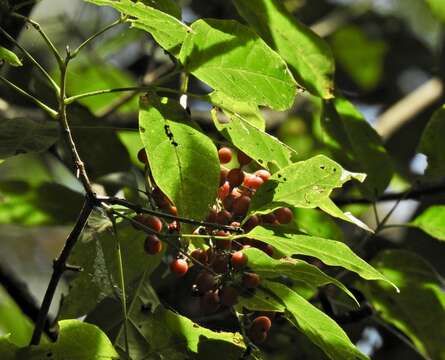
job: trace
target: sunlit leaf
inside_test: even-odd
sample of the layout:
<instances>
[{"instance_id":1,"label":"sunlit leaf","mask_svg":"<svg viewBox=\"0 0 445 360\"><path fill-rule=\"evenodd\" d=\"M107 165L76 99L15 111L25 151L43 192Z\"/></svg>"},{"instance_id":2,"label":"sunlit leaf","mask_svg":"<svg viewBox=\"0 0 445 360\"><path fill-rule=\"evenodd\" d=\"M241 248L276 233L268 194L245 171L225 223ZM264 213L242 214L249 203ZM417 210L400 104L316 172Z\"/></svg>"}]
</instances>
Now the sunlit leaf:
<instances>
[{"instance_id":1,"label":"sunlit leaf","mask_svg":"<svg viewBox=\"0 0 445 360\"><path fill-rule=\"evenodd\" d=\"M15 53L9 50L2 46L0 46L0 65L4 62L8 63L8 64L16 67L24 65L22 63Z\"/></svg>"},{"instance_id":2,"label":"sunlit leaf","mask_svg":"<svg viewBox=\"0 0 445 360\"><path fill-rule=\"evenodd\" d=\"M347 335L337 323L328 316L295 292L282 284L266 281L265 284L283 303L286 307L286 314L289 321L302 331L311 341L321 348L330 359L337 360L345 360L368 359L368 357L359 351L350 340Z\"/></svg>"},{"instance_id":3,"label":"sunlit leaf","mask_svg":"<svg viewBox=\"0 0 445 360\"><path fill-rule=\"evenodd\" d=\"M318 35L295 19L293 15L288 12L280 0L233 0L240 13L266 42L270 46L278 52L288 64L299 84L306 88L312 93L323 98L333 98L333 83L334 63L331 51L327 44Z\"/></svg>"},{"instance_id":4,"label":"sunlit leaf","mask_svg":"<svg viewBox=\"0 0 445 360\"><path fill-rule=\"evenodd\" d=\"M277 110L284 110L289 108L293 103L296 92L296 84L289 70L281 57L265 44L263 40L249 28L233 20L200 19L191 25L193 32L188 34L181 49L179 58L187 70L214 89L218 90L239 101L268 106Z\"/></svg>"},{"instance_id":5,"label":"sunlit leaf","mask_svg":"<svg viewBox=\"0 0 445 360\"><path fill-rule=\"evenodd\" d=\"M419 228L424 231L431 236L439 240L445 241L445 205L436 205L428 208L413 220L411 224Z\"/></svg>"},{"instance_id":6,"label":"sunlit leaf","mask_svg":"<svg viewBox=\"0 0 445 360\"><path fill-rule=\"evenodd\" d=\"M358 185L360 189L369 199L376 199L382 194L388 185L393 175L393 168L391 160L383 145L382 141L378 134L364 118L361 113L357 111L353 105L341 96L338 96L330 102L325 102L324 114L321 121L324 132L325 141L334 153L336 159L352 170L366 173L367 177L363 183Z\"/></svg>"},{"instance_id":7,"label":"sunlit leaf","mask_svg":"<svg viewBox=\"0 0 445 360\"><path fill-rule=\"evenodd\" d=\"M159 98L154 94L150 94L141 100L139 116L139 125L141 138L147 152L150 167L154 180L161 190L171 199L178 209L180 215L197 219L203 219L208 212L209 204L214 203L219 182L220 171L217 151L213 142L205 135L198 128L178 102L165 98Z\"/></svg>"},{"instance_id":8,"label":"sunlit leaf","mask_svg":"<svg viewBox=\"0 0 445 360\"><path fill-rule=\"evenodd\" d=\"M427 2L429 5L433 13L440 21L445 22L445 3L441 0L427 0Z\"/></svg>"}]
</instances>

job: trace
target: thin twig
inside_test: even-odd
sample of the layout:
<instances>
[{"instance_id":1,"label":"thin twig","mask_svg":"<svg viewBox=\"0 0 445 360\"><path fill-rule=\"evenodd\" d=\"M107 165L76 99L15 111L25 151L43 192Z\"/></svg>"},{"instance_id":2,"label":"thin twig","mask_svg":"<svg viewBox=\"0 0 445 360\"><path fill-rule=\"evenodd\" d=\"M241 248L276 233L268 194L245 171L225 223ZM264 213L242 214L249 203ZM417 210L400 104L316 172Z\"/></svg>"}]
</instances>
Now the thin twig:
<instances>
[{"instance_id":1,"label":"thin twig","mask_svg":"<svg viewBox=\"0 0 445 360\"><path fill-rule=\"evenodd\" d=\"M53 118L57 118L58 114L57 111L56 111L45 104L38 99L21 88L8 80L2 76L0 76L0 80L10 87L18 93L27 98L33 102L40 108L46 112Z\"/></svg>"},{"instance_id":2,"label":"thin twig","mask_svg":"<svg viewBox=\"0 0 445 360\"><path fill-rule=\"evenodd\" d=\"M84 202L82 209L77 219L74 227L67 238L64 246L58 258L54 261L53 268L53 272L48 286L45 293L39 313L36 320L36 324L31 338L30 345L38 345L40 341L51 303L58 285L59 281L66 269L67 261L72 249L77 241L93 209L93 202L88 196Z\"/></svg>"}]
</instances>

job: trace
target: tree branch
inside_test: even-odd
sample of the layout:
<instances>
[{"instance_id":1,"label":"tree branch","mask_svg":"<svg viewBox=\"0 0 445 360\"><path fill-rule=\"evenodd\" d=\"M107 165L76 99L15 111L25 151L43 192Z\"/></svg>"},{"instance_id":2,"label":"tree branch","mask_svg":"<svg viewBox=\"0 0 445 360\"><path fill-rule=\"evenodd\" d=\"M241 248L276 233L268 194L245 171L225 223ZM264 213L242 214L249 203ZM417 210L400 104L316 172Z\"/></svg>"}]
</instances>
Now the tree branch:
<instances>
[{"instance_id":1,"label":"tree branch","mask_svg":"<svg viewBox=\"0 0 445 360\"><path fill-rule=\"evenodd\" d=\"M76 222L74 227L67 238L64 246L58 258L53 262L53 272L42 302L36 321L36 325L29 345L38 345L42 334L52 300L61 277L67 268L67 261L71 251L85 226L94 206L94 200L87 195L81 211Z\"/></svg>"}]
</instances>

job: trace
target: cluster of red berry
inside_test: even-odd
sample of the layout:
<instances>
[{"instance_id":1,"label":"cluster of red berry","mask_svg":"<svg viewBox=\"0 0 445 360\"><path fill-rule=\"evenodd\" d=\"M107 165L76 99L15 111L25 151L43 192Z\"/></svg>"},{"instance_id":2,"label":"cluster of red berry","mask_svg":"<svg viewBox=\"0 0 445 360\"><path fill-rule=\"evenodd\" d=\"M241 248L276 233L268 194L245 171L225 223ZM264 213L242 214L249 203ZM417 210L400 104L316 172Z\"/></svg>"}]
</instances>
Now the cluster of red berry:
<instances>
[{"instance_id":1,"label":"cluster of red berry","mask_svg":"<svg viewBox=\"0 0 445 360\"><path fill-rule=\"evenodd\" d=\"M236 304L240 295L251 296L256 288L260 285L261 280L259 275L249 270L248 265L248 258L241 249L252 246L262 250L269 255L273 256L273 247L263 242L246 238L234 240L223 238L231 236L230 232L223 230L216 230L212 227L199 227L195 229L194 234L201 235L207 239L208 249L195 249L188 256L189 260L202 268L197 274L193 284L193 292L200 297L201 310L206 314L214 313L222 307L230 307ZM246 219L252 197L258 188L268 181L271 175L267 170L261 169L252 173L242 170L253 161L241 151L237 153L239 167L228 170L224 165L232 161L233 153L229 147L221 147L218 152L221 165L220 182L216 204L210 209L206 222L222 225L227 225L237 228L241 227L246 234L256 226L262 224L286 224L292 221L293 215L291 209L283 207L276 210L272 213L264 215L253 215ZM249 329L249 336L253 342L260 343L264 341L271 326L270 316L261 315L254 318ZM160 209L176 215L176 208L159 189L155 188L152 197ZM136 216L135 220L157 232L162 232L162 223L160 219L154 216L140 214ZM158 254L162 249L162 242L157 235L147 235L144 246L147 254ZM170 271L179 277L186 274L189 267L187 258L179 257L170 262ZM146 163L145 151L139 157L142 162Z\"/></svg>"}]
</instances>

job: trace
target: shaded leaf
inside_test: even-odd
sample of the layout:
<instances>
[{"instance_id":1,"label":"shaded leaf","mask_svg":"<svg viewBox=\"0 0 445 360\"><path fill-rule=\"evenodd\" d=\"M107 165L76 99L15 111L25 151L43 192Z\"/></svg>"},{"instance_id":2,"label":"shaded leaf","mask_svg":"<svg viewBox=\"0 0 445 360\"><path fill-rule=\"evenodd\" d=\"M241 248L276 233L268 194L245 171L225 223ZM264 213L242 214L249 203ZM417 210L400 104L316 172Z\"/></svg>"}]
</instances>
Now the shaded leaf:
<instances>
[{"instance_id":1,"label":"shaded leaf","mask_svg":"<svg viewBox=\"0 0 445 360\"><path fill-rule=\"evenodd\" d=\"M65 320L58 322L60 331L58 339L55 343L42 343L37 346L18 348L7 342L7 339L0 339L0 353L2 360L12 360L16 359L39 360L43 359L62 360L94 360L101 359L105 360L118 359L118 355L107 336L96 326L76 320Z\"/></svg>"},{"instance_id":2,"label":"shaded leaf","mask_svg":"<svg viewBox=\"0 0 445 360\"><path fill-rule=\"evenodd\" d=\"M354 345L340 326L332 319L292 290L281 284L266 281L265 286L278 296L286 307L287 317L291 323L301 330L311 341L321 348L330 359L341 360L369 359L368 357L360 352Z\"/></svg>"},{"instance_id":3,"label":"shaded leaf","mask_svg":"<svg viewBox=\"0 0 445 360\"><path fill-rule=\"evenodd\" d=\"M443 135L445 132L445 105L444 105L434 113L431 119L426 126L422 134L418 148L418 151L426 155L428 159L428 166L424 175L430 179L441 178L445 177L445 143L443 140Z\"/></svg>"},{"instance_id":4,"label":"shaded leaf","mask_svg":"<svg viewBox=\"0 0 445 360\"><path fill-rule=\"evenodd\" d=\"M296 156L296 152L278 139L253 125L237 114L232 113L227 121L219 116L214 108L212 114L213 121L217 129L221 132L223 136L240 150L256 161L257 163L273 172L289 165L292 163L291 159Z\"/></svg>"},{"instance_id":5,"label":"shaded leaf","mask_svg":"<svg viewBox=\"0 0 445 360\"><path fill-rule=\"evenodd\" d=\"M267 213L286 205L304 208L315 208L317 207L331 215L354 223L359 226L368 230L370 229L359 220L355 218L350 214L342 212L329 197L333 190L340 187L346 182L351 179L362 181L366 178L366 174L348 172L335 162L323 155L317 155L305 161L301 161L288 166L273 174L267 182L259 188L253 197L249 211L251 213Z\"/></svg>"},{"instance_id":6,"label":"shaded leaf","mask_svg":"<svg viewBox=\"0 0 445 360\"><path fill-rule=\"evenodd\" d=\"M280 0L233 0L240 13L266 42L270 46L277 51L288 64L298 82L312 93L323 98L333 98L333 85L334 63L333 57L329 47L321 38L310 29L295 19L293 15L288 12Z\"/></svg>"},{"instance_id":7,"label":"shaded leaf","mask_svg":"<svg viewBox=\"0 0 445 360\"><path fill-rule=\"evenodd\" d=\"M364 118L361 113L357 111L353 105L343 97L338 96L324 105L324 115L322 118L322 124L324 132L325 142L332 150L339 161L350 169L355 171L367 173L365 181L359 187L363 194L370 199L376 199L382 194L388 185L393 175L393 168L391 160L383 145L381 138L368 122Z\"/></svg>"},{"instance_id":8,"label":"shaded leaf","mask_svg":"<svg viewBox=\"0 0 445 360\"><path fill-rule=\"evenodd\" d=\"M419 228L431 236L439 240L445 241L445 205L436 205L428 208L413 220L411 224Z\"/></svg>"},{"instance_id":9,"label":"shaded leaf","mask_svg":"<svg viewBox=\"0 0 445 360\"><path fill-rule=\"evenodd\" d=\"M0 46L0 66L2 62L5 62L12 66L18 67L23 65L22 63L15 53L9 50L2 46Z\"/></svg>"},{"instance_id":10,"label":"shaded leaf","mask_svg":"<svg viewBox=\"0 0 445 360\"><path fill-rule=\"evenodd\" d=\"M199 219L204 218L208 212L210 204L214 203L219 182L220 173L219 162L216 148L213 142L201 132L177 101L165 98L159 98L154 94L150 94L141 100L139 116L139 125L141 138L147 153L151 171L157 185L173 202L177 206L179 215Z\"/></svg>"},{"instance_id":11,"label":"shaded leaf","mask_svg":"<svg viewBox=\"0 0 445 360\"><path fill-rule=\"evenodd\" d=\"M185 24L175 17L178 14L171 15L160 10L166 10L165 6L159 4L155 7L149 6L141 2L133 2L129 0L121 0L117 1L109 0L85 0L88 2L103 6L110 6L130 17L127 21L133 26L150 33L159 45L176 56L179 52L179 48L185 37L190 30ZM150 0L145 3L150 3Z\"/></svg>"},{"instance_id":12,"label":"shaded leaf","mask_svg":"<svg viewBox=\"0 0 445 360\"><path fill-rule=\"evenodd\" d=\"M334 278L329 276L315 266L308 263L302 260L298 260L290 258L283 258L279 260L275 260L267 255L262 251L254 248L249 248L243 251L248 256L248 266L263 279L275 279L280 276L285 276L291 280L305 283L308 287L319 287L328 284L333 284L343 291L354 300L357 301L352 293L339 281Z\"/></svg>"},{"instance_id":13,"label":"shaded leaf","mask_svg":"<svg viewBox=\"0 0 445 360\"><path fill-rule=\"evenodd\" d=\"M233 20L201 19L192 24L193 33L188 34L181 49L179 58L187 70L214 89L218 90L239 101L268 106L277 110L285 110L292 106L296 92L296 83L282 58L270 48L249 28Z\"/></svg>"},{"instance_id":14,"label":"shaded leaf","mask_svg":"<svg viewBox=\"0 0 445 360\"><path fill-rule=\"evenodd\" d=\"M383 283L360 282L360 287L381 318L394 326L407 336L426 359L445 359L445 349L443 345L443 335L445 331L445 304L444 281L427 261L413 253L401 250L386 250L378 255L372 262L373 265L400 288L400 294L396 294Z\"/></svg>"},{"instance_id":15,"label":"shaded leaf","mask_svg":"<svg viewBox=\"0 0 445 360\"><path fill-rule=\"evenodd\" d=\"M281 313L285 311L285 306L277 299L272 295L265 291L259 288L250 296L240 296L236 305L236 307L241 313L243 309L254 311L279 312Z\"/></svg>"},{"instance_id":16,"label":"shaded leaf","mask_svg":"<svg viewBox=\"0 0 445 360\"><path fill-rule=\"evenodd\" d=\"M325 239L311 236L294 234L281 232L279 228L275 227L266 228L266 227L257 226L247 234L235 236L235 238L245 237L262 241L271 245L282 254L285 256L300 255L305 255L315 257L327 265L334 266L339 266L354 272L365 279L370 280L379 280L388 281L384 276L363 260L357 255L344 243L333 240Z\"/></svg>"},{"instance_id":17,"label":"shaded leaf","mask_svg":"<svg viewBox=\"0 0 445 360\"><path fill-rule=\"evenodd\" d=\"M28 118L14 118L12 119L0 119L0 159L2 159L23 153L32 152L42 152L46 150L58 140L59 136L59 126L57 122L53 120L40 120Z\"/></svg>"}]
</instances>

